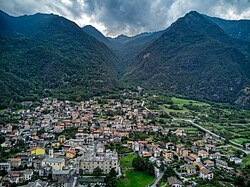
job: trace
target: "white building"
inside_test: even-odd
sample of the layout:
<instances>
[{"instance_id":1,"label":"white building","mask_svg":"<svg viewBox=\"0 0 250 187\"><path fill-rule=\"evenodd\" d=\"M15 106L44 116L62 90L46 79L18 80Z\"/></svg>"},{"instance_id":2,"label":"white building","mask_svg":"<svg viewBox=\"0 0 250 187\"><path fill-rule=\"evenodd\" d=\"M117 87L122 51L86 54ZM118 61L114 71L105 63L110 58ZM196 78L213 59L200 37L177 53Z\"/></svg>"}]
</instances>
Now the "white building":
<instances>
[{"instance_id":1,"label":"white building","mask_svg":"<svg viewBox=\"0 0 250 187\"><path fill-rule=\"evenodd\" d=\"M116 151L114 151L108 150L104 151L104 146L103 149L101 145L96 145L98 146L93 146L85 148L84 154L78 159L78 168L77 166L78 172L82 172L85 174L92 174L95 168L99 167L100 169L101 167L102 172L106 174L109 173L112 168L114 168L117 173L119 167L118 162L118 155Z\"/></svg>"},{"instance_id":2,"label":"white building","mask_svg":"<svg viewBox=\"0 0 250 187\"><path fill-rule=\"evenodd\" d=\"M42 160L42 167L45 166L49 165L50 166L52 167L52 170L62 170L65 165L65 160L62 158L46 158Z\"/></svg>"},{"instance_id":3,"label":"white building","mask_svg":"<svg viewBox=\"0 0 250 187\"><path fill-rule=\"evenodd\" d=\"M200 173L199 177L203 179L204 180L208 179L206 180L212 180L213 178L214 177L212 172L204 167L205 168L200 169Z\"/></svg>"}]
</instances>

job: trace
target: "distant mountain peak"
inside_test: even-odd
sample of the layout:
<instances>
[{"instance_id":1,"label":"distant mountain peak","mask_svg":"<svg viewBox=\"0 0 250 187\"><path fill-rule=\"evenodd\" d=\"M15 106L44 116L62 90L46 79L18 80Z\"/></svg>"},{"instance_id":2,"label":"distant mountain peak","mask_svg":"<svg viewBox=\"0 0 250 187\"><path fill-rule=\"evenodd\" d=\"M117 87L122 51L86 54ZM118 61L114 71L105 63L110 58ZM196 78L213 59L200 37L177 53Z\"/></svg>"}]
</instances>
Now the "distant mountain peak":
<instances>
[{"instance_id":1,"label":"distant mountain peak","mask_svg":"<svg viewBox=\"0 0 250 187\"><path fill-rule=\"evenodd\" d=\"M122 34L119 35L115 38L118 39L128 39L129 37L129 36Z\"/></svg>"},{"instance_id":2,"label":"distant mountain peak","mask_svg":"<svg viewBox=\"0 0 250 187\"><path fill-rule=\"evenodd\" d=\"M82 30L88 34L89 35L93 37L99 41L103 43L107 46L111 48L112 48L112 47L109 40L97 29L93 26L91 25L87 25L83 27L82 26Z\"/></svg>"},{"instance_id":3,"label":"distant mountain peak","mask_svg":"<svg viewBox=\"0 0 250 187\"><path fill-rule=\"evenodd\" d=\"M188 12L186 15L187 17L187 15L200 16L201 14L197 11L191 10L193 11Z\"/></svg>"}]
</instances>

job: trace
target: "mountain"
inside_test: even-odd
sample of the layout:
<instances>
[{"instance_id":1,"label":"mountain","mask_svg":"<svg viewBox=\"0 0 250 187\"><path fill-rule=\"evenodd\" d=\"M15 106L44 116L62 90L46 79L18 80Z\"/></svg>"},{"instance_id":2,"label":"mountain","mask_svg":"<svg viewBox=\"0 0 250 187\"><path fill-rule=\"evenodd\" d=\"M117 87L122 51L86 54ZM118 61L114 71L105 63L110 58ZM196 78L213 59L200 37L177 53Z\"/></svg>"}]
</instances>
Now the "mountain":
<instances>
[{"instance_id":1,"label":"mountain","mask_svg":"<svg viewBox=\"0 0 250 187\"><path fill-rule=\"evenodd\" d=\"M110 42L108 38L107 38L98 30L94 27L90 25L87 25L82 28L84 32L85 32L89 35L97 39L98 41L103 43L111 49L113 49L112 43Z\"/></svg>"},{"instance_id":2,"label":"mountain","mask_svg":"<svg viewBox=\"0 0 250 187\"><path fill-rule=\"evenodd\" d=\"M237 39L250 42L250 20L226 20L219 18L206 16L208 19L215 23L229 35Z\"/></svg>"},{"instance_id":3,"label":"mountain","mask_svg":"<svg viewBox=\"0 0 250 187\"><path fill-rule=\"evenodd\" d=\"M248 57L247 52L239 46L240 41L231 37L216 24L210 21L205 17L197 12L192 11L179 19L164 31L162 35L134 58L131 63L125 76L125 80L141 85L148 88L158 89L164 92L178 93L200 99L205 99L223 102L234 102L245 107L250 107L250 96L248 91L250 76L250 63Z\"/></svg>"},{"instance_id":4,"label":"mountain","mask_svg":"<svg viewBox=\"0 0 250 187\"><path fill-rule=\"evenodd\" d=\"M38 14L27 16L13 17L0 10L0 107L3 108L16 101L35 99L50 96L63 99L78 100L120 89L122 80L130 84L140 85L146 88L185 95L193 98L234 103L246 108L250 108L250 43L248 39L249 29L247 20L239 21L230 21L209 17L193 11L180 18L168 28L160 32L142 33L132 37L121 35L115 38L107 38L93 26L86 26L82 28L65 18L52 14Z\"/></svg>"},{"instance_id":5,"label":"mountain","mask_svg":"<svg viewBox=\"0 0 250 187\"><path fill-rule=\"evenodd\" d=\"M116 52L117 56L118 54L121 58L121 64L126 67L129 63L130 64L131 59L139 53L143 51L148 45L160 37L163 32L164 31L157 31L159 32L143 33L142 33L138 35L130 37L125 35L119 35L118 37L114 38L109 38L109 39L111 42L115 52Z\"/></svg>"},{"instance_id":6,"label":"mountain","mask_svg":"<svg viewBox=\"0 0 250 187\"><path fill-rule=\"evenodd\" d=\"M78 100L87 97L100 94L104 92L108 92L112 89L119 87L117 78L119 73L118 58L107 46L87 34L78 26L74 23L62 17L51 14L37 14L29 16L12 17L3 12L0 12L0 27L0 65L1 69L0 90L0 99L1 107L6 107L12 100L17 101L28 99L33 99L46 96L53 96L65 99Z\"/></svg>"}]
</instances>

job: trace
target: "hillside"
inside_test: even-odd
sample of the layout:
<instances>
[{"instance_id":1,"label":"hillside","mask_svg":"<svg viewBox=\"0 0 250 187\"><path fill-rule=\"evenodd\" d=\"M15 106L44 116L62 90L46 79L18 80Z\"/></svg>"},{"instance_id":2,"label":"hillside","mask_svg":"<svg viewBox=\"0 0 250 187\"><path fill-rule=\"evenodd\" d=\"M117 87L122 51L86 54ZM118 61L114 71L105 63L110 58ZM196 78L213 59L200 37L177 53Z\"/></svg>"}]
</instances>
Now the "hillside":
<instances>
[{"instance_id":1,"label":"hillside","mask_svg":"<svg viewBox=\"0 0 250 187\"><path fill-rule=\"evenodd\" d=\"M213 22L215 23L228 34L233 37L241 40L250 42L250 20L225 20L220 18L205 16Z\"/></svg>"},{"instance_id":2,"label":"hillside","mask_svg":"<svg viewBox=\"0 0 250 187\"><path fill-rule=\"evenodd\" d=\"M185 17L180 18L167 29L165 31L161 37L152 43L141 53L136 56L129 68L125 80L134 82L148 88L160 89L165 92L169 92L178 93L196 98L224 102L236 102L243 106L250 106L249 96L245 94L244 90L249 86L250 71L250 64L246 55L241 51L230 37L223 30L203 16L196 12L190 12Z\"/></svg>"},{"instance_id":3,"label":"hillside","mask_svg":"<svg viewBox=\"0 0 250 187\"><path fill-rule=\"evenodd\" d=\"M120 63L125 67L130 64L131 59L141 52L151 43L160 37L162 33L162 31L158 31L160 32L144 33L142 33L138 35L130 37L129 37L125 35L119 35L118 37L114 38L109 38L109 39L112 44L114 50L116 54L120 56L122 62Z\"/></svg>"},{"instance_id":4,"label":"hillside","mask_svg":"<svg viewBox=\"0 0 250 187\"><path fill-rule=\"evenodd\" d=\"M82 28L84 32L85 32L89 35L95 38L100 42L104 43L105 45L111 49L113 49L112 43L110 42L108 38L107 38L98 30L94 27L90 25L87 25Z\"/></svg>"},{"instance_id":5,"label":"hillside","mask_svg":"<svg viewBox=\"0 0 250 187\"><path fill-rule=\"evenodd\" d=\"M74 23L62 17L51 14L37 14L29 16L13 17L1 12L0 15L0 24L5 26L0 28L0 58L1 76L0 87L1 92L0 101L2 107L6 106L11 100L18 101L25 99L30 99L43 96L53 96L66 99L80 99L105 92L117 87L117 77L119 70L117 63L118 59L116 55L108 48L103 44L87 34L79 27Z\"/></svg>"},{"instance_id":6,"label":"hillside","mask_svg":"<svg viewBox=\"0 0 250 187\"><path fill-rule=\"evenodd\" d=\"M122 80L129 84L138 85L151 89L157 89L163 92L175 93L198 99L235 103L246 108L250 108L250 43L247 38L249 33L248 26L244 26L241 21L230 21L209 17L193 11L180 18L168 28L160 32L144 33L130 37L123 35L113 38L106 37L94 27L89 25L82 28L65 18L52 14L38 14L27 16L14 17L0 11L0 90L0 107L5 107L14 101L28 100L48 96L58 97L64 99L77 100L120 89Z\"/></svg>"}]
</instances>

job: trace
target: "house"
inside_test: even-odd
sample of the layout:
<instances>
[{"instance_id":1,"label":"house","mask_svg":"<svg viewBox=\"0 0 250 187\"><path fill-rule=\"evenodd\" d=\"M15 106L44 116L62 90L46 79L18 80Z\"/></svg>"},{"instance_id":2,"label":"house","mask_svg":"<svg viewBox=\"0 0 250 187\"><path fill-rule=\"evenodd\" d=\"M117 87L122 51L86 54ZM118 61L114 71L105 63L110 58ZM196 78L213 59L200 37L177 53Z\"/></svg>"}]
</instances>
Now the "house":
<instances>
[{"instance_id":1,"label":"house","mask_svg":"<svg viewBox=\"0 0 250 187\"><path fill-rule=\"evenodd\" d=\"M0 163L0 170L4 170L8 172L9 171L11 170L11 164L7 162L3 162L5 163Z\"/></svg>"},{"instance_id":2,"label":"house","mask_svg":"<svg viewBox=\"0 0 250 187\"><path fill-rule=\"evenodd\" d=\"M186 134L184 130L185 129L177 129L177 130L173 132L176 136L186 136Z\"/></svg>"},{"instance_id":3,"label":"house","mask_svg":"<svg viewBox=\"0 0 250 187\"><path fill-rule=\"evenodd\" d=\"M166 150L164 150L163 153L163 155L165 158L166 159L172 160L173 156L173 152Z\"/></svg>"},{"instance_id":4,"label":"house","mask_svg":"<svg viewBox=\"0 0 250 187\"><path fill-rule=\"evenodd\" d=\"M207 144L206 143L205 148L207 151L212 150L216 149L215 148L215 145L211 144Z\"/></svg>"},{"instance_id":5,"label":"house","mask_svg":"<svg viewBox=\"0 0 250 187\"><path fill-rule=\"evenodd\" d=\"M59 148L60 144L61 143L57 140L52 140L51 142L51 146L54 148Z\"/></svg>"},{"instance_id":6,"label":"house","mask_svg":"<svg viewBox=\"0 0 250 187\"><path fill-rule=\"evenodd\" d=\"M73 186L73 180L70 180L70 179L72 176L75 170L73 169L69 170L58 170L52 171L52 177L53 183L57 186L64 187Z\"/></svg>"},{"instance_id":7,"label":"house","mask_svg":"<svg viewBox=\"0 0 250 187\"><path fill-rule=\"evenodd\" d=\"M181 150L184 146L185 145L179 144L177 146L177 154L180 155L181 155Z\"/></svg>"},{"instance_id":8,"label":"house","mask_svg":"<svg viewBox=\"0 0 250 187\"><path fill-rule=\"evenodd\" d=\"M72 149L68 150L66 153L66 157L71 159L75 157L76 155L76 151Z\"/></svg>"},{"instance_id":9,"label":"house","mask_svg":"<svg viewBox=\"0 0 250 187\"><path fill-rule=\"evenodd\" d=\"M45 148L37 147L32 148L30 150L30 154L36 156L44 155L45 153Z\"/></svg>"},{"instance_id":10,"label":"house","mask_svg":"<svg viewBox=\"0 0 250 187\"><path fill-rule=\"evenodd\" d=\"M242 161L243 160L237 157L232 157L231 156L230 161L235 163L236 164L240 164Z\"/></svg>"},{"instance_id":11,"label":"house","mask_svg":"<svg viewBox=\"0 0 250 187\"><path fill-rule=\"evenodd\" d=\"M214 162L210 160L206 160L204 161L205 165L205 166L209 167L213 167L214 166Z\"/></svg>"},{"instance_id":12,"label":"house","mask_svg":"<svg viewBox=\"0 0 250 187\"><path fill-rule=\"evenodd\" d=\"M10 164L12 169L13 168L18 168L21 164L21 158L13 158L7 162L11 163Z\"/></svg>"},{"instance_id":13,"label":"house","mask_svg":"<svg viewBox=\"0 0 250 187\"><path fill-rule=\"evenodd\" d=\"M208 158L209 155L207 151L203 150L199 150L201 151L198 151L198 156L201 156L203 158Z\"/></svg>"},{"instance_id":14,"label":"house","mask_svg":"<svg viewBox=\"0 0 250 187\"><path fill-rule=\"evenodd\" d=\"M226 168L228 167L228 163L225 161L218 159L216 161L216 165L217 167Z\"/></svg>"},{"instance_id":15,"label":"house","mask_svg":"<svg viewBox=\"0 0 250 187\"><path fill-rule=\"evenodd\" d=\"M48 177L51 173L52 175L52 167L48 165L44 166L39 169L39 176L46 177Z\"/></svg>"},{"instance_id":16,"label":"house","mask_svg":"<svg viewBox=\"0 0 250 187\"><path fill-rule=\"evenodd\" d=\"M177 154L180 156L187 157L189 152L188 149L187 149L183 146L185 145L179 144L177 146Z\"/></svg>"},{"instance_id":17,"label":"house","mask_svg":"<svg viewBox=\"0 0 250 187\"><path fill-rule=\"evenodd\" d=\"M193 145L198 146L200 147L204 145L204 141L202 140L198 140L194 142L193 141Z\"/></svg>"},{"instance_id":18,"label":"house","mask_svg":"<svg viewBox=\"0 0 250 187\"><path fill-rule=\"evenodd\" d=\"M187 164L184 166L186 170L188 175L191 175L196 174L196 166L195 166L191 164Z\"/></svg>"},{"instance_id":19,"label":"house","mask_svg":"<svg viewBox=\"0 0 250 187\"><path fill-rule=\"evenodd\" d=\"M48 165L52 167L52 170L62 170L65 165L65 160L62 158L46 158L42 160L42 166L44 166Z\"/></svg>"},{"instance_id":20,"label":"house","mask_svg":"<svg viewBox=\"0 0 250 187\"><path fill-rule=\"evenodd\" d=\"M204 180L212 180L213 178L214 177L212 172L204 167L200 169L200 173L199 177L203 179Z\"/></svg>"},{"instance_id":21,"label":"house","mask_svg":"<svg viewBox=\"0 0 250 187\"><path fill-rule=\"evenodd\" d=\"M12 171L14 172L10 172L8 175L9 178L11 183L16 183L17 184L22 182L22 178L21 173L17 171Z\"/></svg>"},{"instance_id":22,"label":"house","mask_svg":"<svg viewBox=\"0 0 250 187\"><path fill-rule=\"evenodd\" d=\"M221 154L219 153L213 153L215 154L210 154L209 157L211 159L220 159L221 158Z\"/></svg>"},{"instance_id":23,"label":"house","mask_svg":"<svg viewBox=\"0 0 250 187\"><path fill-rule=\"evenodd\" d=\"M49 183L45 181L41 181L40 179L37 180L33 182L29 182L27 186L28 187L48 187Z\"/></svg>"},{"instance_id":24,"label":"house","mask_svg":"<svg viewBox=\"0 0 250 187\"><path fill-rule=\"evenodd\" d=\"M182 187L183 186L181 181L176 178L177 177L170 176L172 177L168 177L167 181L168 181L169 186L174 187Z\"/></svg>"},{"instance_id":25,"label":"house","mask_svg":"<svg viewBox=\"0 0 250 187\"><path fill-rule=\"evenodd\" d=\"M132 148L135 152L138 152L140 149L139 143L138 142L134 142Z\"/></svg>"},{"instance_id":26,"label":"house","mask_svg":"<svg viewBox=\"0 0 250 187\"><path fill-rule=\"evenodd\" d=\"M198 162L193 162L194 167L195 166L198 166L200 169L204 167L202 163Z\"/></svg>"},{"instance_id":27,"label":"house","mask_svg":"<svg viewBox=\"0 0 250 187\"><path fill-rule=\"evenodd\" d=\"M171 142L167 142L169 143L166 143L166 149L170 150L174 150L175 149L175 145Z\"/></svg>"},{"instance_id":28,"label":"house","mask_svg":"<svg viewBox=\"0 0 250 187\"><path fill-rule=\"evenodd\" d=\"M181 151L180 156L187 157L188 157L189 152L188 149L187 149L183 147L182 149L181 147Z\"/></svg>"},{"instance_id":29,"label":"house","mask_svg":"<svg viewBox=\"0 0 250 187\"><path fill-rule=\"evenodd\" d=\"M58 140L60 143L64 143L66 139L65 135L60 135L59 137L58 135Z\"/></svg>"},{"instance_id":30,"label":"house","mask_svg":"<svg viewBox=\"0 0 250 187\"><path fill-rule=\"evenodd\" d=\"M83 155L79 158L78 159L78 167L77 165L78 172L82 172L85 174L92 174L93 172L96 167L100 167L105 174L109 173L112 168L114 168L117 172L118 170L118 165L119 167L118 159L118 155L116 151L106 150L105 152L101 153L97 153L94 147L88 146L90 147L86 147L86 149Z\"/></svg>"},{"instance_id":31,"label":"house","mask_svg":"<svg viewBox=\"0 0 250 187\"><path fill-rule=\"evenodd\" d=\"M27 181L32 179L33 174L33 170L29 169L23 171L24 180L26 180Z\"/></svg>"},{"instance_id":32,"label":"house","mask_svg":"<svg viewBox=\"0 0 250 187\"><path fill-rule=\"evenodd\" d=\"M189 156L193 158L196 162L200 162L200 157L198 157L198 156L194 154L190 154Z\"/></svg>"}]
</instances>

